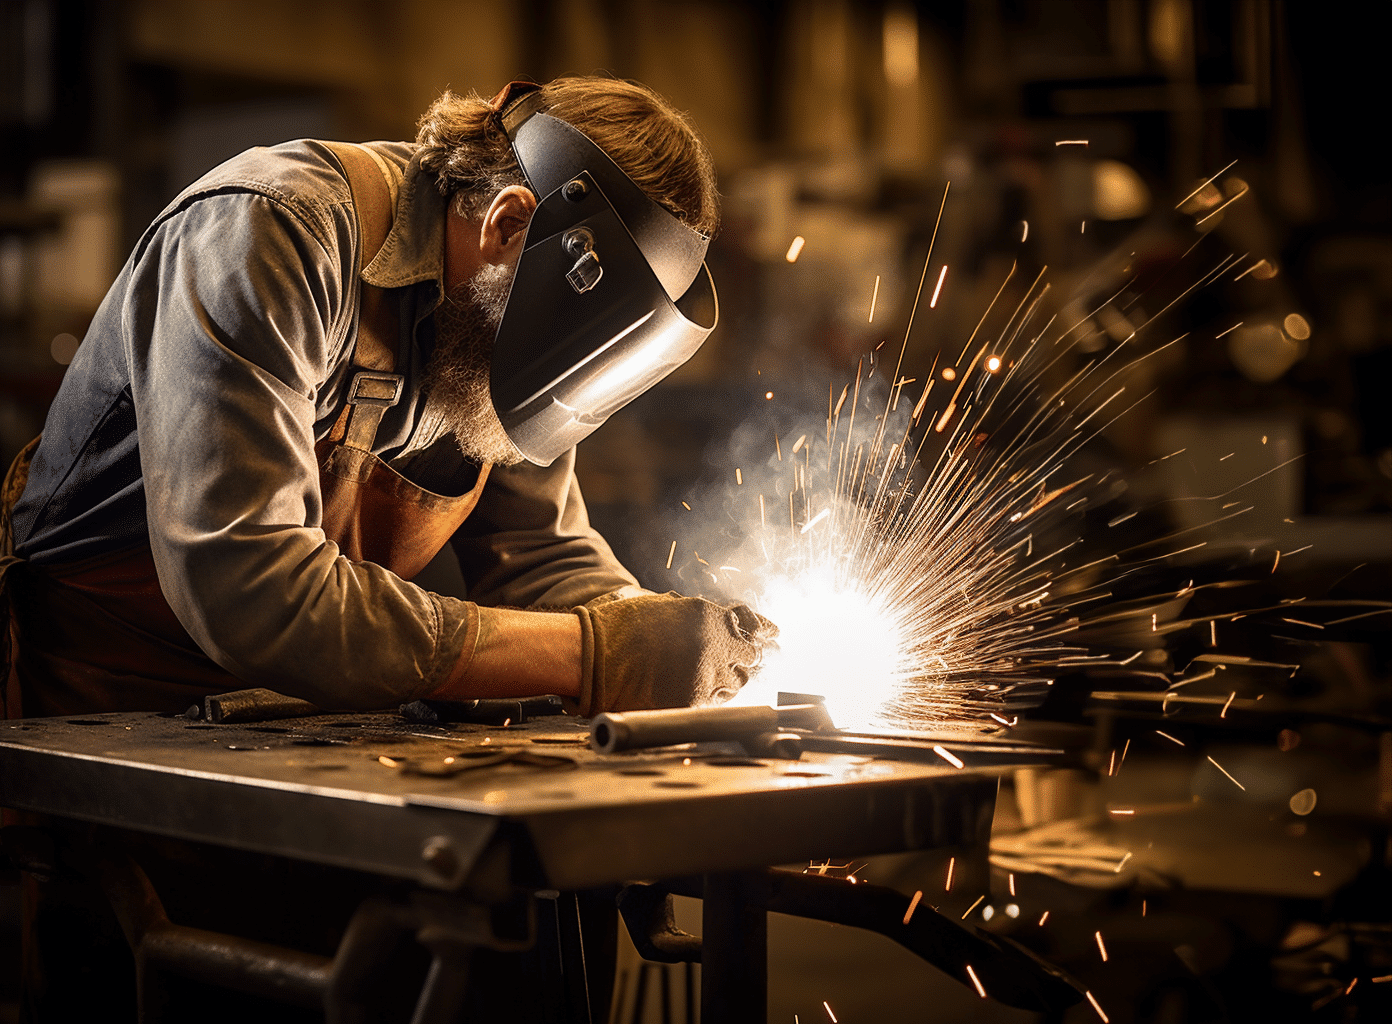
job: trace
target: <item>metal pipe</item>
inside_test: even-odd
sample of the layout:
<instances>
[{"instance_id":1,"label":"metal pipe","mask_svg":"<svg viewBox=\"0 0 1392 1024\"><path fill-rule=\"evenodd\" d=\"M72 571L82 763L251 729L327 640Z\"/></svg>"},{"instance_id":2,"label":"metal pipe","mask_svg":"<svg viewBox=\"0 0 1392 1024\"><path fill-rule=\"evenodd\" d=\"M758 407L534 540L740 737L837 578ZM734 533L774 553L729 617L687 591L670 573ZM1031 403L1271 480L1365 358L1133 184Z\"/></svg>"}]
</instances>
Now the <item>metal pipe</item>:
<instances>
[{"instance_id":1,"label":"metal pipe","mask_svg":"<svg viewBox=\"0 0 1392 1024\"><path fill-rule=\"evenodd\" d=\"M333 966L332 960L325 957L205 930L166 923L147 932L137 952L145 969L156 968L200 982L251 993L278 1001L316 1009L322 1008Z\"/></svg>"},{"instance_id":2,"label":"metal pipe","mask_svg":"<svg viewBox=\"0 0 1392 1024\"><path fill-rule=\"evenodd\" d=\"M591 721L590 746L601 753L704 741L737 741L790 728L816 729L830 727L830 720L823 705L811 704L775 708L767 706L721 706L669 709L599 714Z\"/></svg>"},{"instance_id":3,"label":"metal pipe","mask_svg":"<svg viewBox=\"0 0 1392 1024\"><path fill-rule=\"evenodd\" d=\"M158 896L141 867L126 855L107 856L92 863L90 855L79 854L103 889L135 957L141 982L139 996L142 1007L146 1004L146 984L153 980L151 970L164 971L200 981L310 1007L322 1007L332 971L332 959L255 941L171 923Z\"/></svg>"}]
</instances>

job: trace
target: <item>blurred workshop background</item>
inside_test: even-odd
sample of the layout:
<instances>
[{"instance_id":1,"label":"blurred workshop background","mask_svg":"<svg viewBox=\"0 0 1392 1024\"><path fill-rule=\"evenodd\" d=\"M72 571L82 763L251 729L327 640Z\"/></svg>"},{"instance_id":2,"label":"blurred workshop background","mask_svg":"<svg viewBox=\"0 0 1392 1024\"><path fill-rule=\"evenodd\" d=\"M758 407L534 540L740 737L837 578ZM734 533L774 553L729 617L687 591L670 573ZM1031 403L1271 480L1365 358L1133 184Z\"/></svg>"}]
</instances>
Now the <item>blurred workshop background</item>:
<instances>
[{"instance_id":1,"label":"blurred workshop background","mask_svg":"<svg viewBox=\"0 0 1392 1024\"><path fill-rule=\"evenodd\" d=\"M1262 485L1260 520L1233 527L1232 547L1288 525L1310 548L1283 571L1290 596L1350 573L1339 594L1386 599L1392 546L1392 181L1377 151L1385 118L1392 5L1231 0L337 0L0 0L0 455L6 462L36 433L97 304L144 227L185 184L244 148L298 137L411 139L418 114L445 88L491 94L509 79L599 72L646 82L689 112L710 142L722 183L725 223L709 254L721 297L722 324L696 358L584 442L579 467L593 518L643 582L659 590L684 585L680 564L666 568L676 519L730 472L728 440L756 416L776 425L822 409L879 343L900 344L946 183L952 183L934 258L952 267L940 303L910 334L904 366L926 373L938 351L964 341L1012 263L1050 273L1043 319L1090 295L1099 268L1120 253L1146 266L1177 258L1194 239L1174 226L1175 209L1202 181L1228 168L1212 206L1247 191L1202 226L1257 269L1205 292L1174 326L1192 334L1140 372L1155 397L1105 434L1111 458L1138 467L1182 447L1199 456L1134 498L1148 507L1213 488L1200 469L1261 434L1291 461ZM822 925L773 925L773 1013L852 1022L920 1019L949 1020L1032 1019L987 1005L884 940ZM1136 935L1137 948L1163 947L1172 961L1113 998L1113 1021L1252 1020L1227 1008L1208 978L1232 967L1240 943L1174 924L1174 935ZM1308 687L1372 712L1390 701L1386 642L1334 644ZM1127 325L1101 324L1080 356L1124 339ZM1027 825L1053 814L1031 798L1012 805ZM1290 943L1303 953L1327 936L1313 924ZM1329 888L1297 894L1317 905Z\"/></svg>"}]
</instances>

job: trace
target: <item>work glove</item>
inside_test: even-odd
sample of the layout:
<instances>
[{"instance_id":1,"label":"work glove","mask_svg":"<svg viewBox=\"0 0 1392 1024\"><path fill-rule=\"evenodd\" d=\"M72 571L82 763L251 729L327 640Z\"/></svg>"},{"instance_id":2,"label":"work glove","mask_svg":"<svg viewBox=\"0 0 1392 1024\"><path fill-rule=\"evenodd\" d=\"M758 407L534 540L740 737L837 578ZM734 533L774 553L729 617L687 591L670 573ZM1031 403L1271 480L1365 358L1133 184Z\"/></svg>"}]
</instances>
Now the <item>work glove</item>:
<instances>
[{"instance_id":1,"label":"work glove","mask_svg":"<svg viewBox=\"0 0 1392 1024\"><path fill-rule=\"evenodd\" d=\"M602 598L574 610L580 620L582 633L582 682L578 701L579 713L589 717L601 712L708 705L728 700L750 679L778 632L777 627L744 604L721 605L707 600L668 592L607 601Z\"/></svg>"}]
</instances>

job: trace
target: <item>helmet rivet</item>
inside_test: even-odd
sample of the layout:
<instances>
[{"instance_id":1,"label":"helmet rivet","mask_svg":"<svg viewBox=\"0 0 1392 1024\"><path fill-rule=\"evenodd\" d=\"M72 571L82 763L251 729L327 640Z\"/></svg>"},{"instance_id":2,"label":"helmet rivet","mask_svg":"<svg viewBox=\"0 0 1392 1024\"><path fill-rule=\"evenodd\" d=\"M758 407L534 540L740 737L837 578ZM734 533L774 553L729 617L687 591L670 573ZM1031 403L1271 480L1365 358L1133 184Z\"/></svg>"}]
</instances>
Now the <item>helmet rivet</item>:
<instances>
[{"instance_id":1,"label":"helmet rivet","mask_svg":"<svg viewBox=\"0 0 1392 1024\"><path fill-rule=\"evenodd\" d=\"M588 187L584 181L579 179L574 179L567 183L563 189L563 194L566 199L572 202L579 202L588 194Z\"/></svg>"}]
</instances>

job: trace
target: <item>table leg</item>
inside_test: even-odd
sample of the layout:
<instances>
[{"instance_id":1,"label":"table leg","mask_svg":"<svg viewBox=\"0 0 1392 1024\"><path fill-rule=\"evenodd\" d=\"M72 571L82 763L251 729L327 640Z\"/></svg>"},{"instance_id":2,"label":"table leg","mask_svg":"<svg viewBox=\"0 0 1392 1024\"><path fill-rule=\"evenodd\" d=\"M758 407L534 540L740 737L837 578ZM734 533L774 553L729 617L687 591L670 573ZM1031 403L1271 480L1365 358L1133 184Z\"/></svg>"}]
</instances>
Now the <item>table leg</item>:
<instances>
[{"instance_id":1,"label":"table leg","mask_svg":"<svg viewBox=\"0 0 1392 1024\"><path fill-rule=\"evenodd\" d=\"M706 1024L762 1024L767 1018L767 880L764 872L707 874L704 880L702 946L701 1021Z\"/></svg>"}]
</instances>

